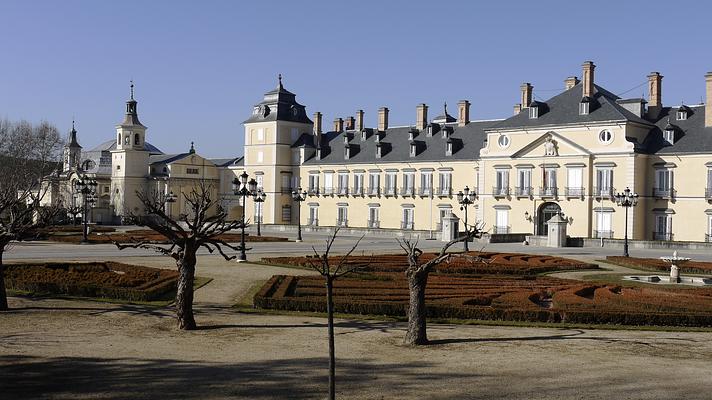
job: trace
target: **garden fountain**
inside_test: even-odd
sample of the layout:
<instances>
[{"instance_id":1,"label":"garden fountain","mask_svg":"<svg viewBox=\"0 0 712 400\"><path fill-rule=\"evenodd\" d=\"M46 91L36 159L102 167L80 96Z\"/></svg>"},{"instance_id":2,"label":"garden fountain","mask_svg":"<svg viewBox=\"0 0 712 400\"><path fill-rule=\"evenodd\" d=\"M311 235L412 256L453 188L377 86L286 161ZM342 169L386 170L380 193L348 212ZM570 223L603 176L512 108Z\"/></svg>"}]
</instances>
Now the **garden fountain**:
<instances>
[{"instance_id":1,"label":"garden fountain","mask_svg":"<svg viewBox=\"0 0 712 400\"><path fill-rule=\"evenodd\" d=\"M672 256L664 256L659 258L662 260L671 264L670 273L668 277L659 275L626 276L622 279L655 284L678 284L698 286L705 286L712 285L712 278L706 277L692 277L688 276L684 277L680 276L680 272L679 265L690 260L690 257L679 257L677 251L674 251Z\"/></svg>"}]
</instances>

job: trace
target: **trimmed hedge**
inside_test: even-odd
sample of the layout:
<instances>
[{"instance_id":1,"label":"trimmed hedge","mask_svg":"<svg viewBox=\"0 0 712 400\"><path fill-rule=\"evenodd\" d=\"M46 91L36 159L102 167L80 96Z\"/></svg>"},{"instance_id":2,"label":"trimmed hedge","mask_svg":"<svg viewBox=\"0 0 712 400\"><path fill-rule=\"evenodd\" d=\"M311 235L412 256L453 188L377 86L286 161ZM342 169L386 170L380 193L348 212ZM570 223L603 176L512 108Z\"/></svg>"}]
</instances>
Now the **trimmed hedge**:
<instances>
[{"instance_id":1,"label":"trimmed hedge","mask_svg":"<svg viewBox=\"0 0 712 400\"><path fill-rule=\"evenodd\" d=\"M617 265L639 269L658 271L669 273L671 266L669 262L666 262L660 259L648 258L641 258L617 256L607 256L605 260ZM679 263L680 271L685 273L708 274L712 273L712 262L690 261Z\"/></svg>"},{"instance_id":2,"label":"trimmed hedge","mask_svg":"<svg viewBox=\"0 0 712 400\"><path fill-rule=\"evenodd\" d=\"M26 291L36 295L47 294L57 294L86 297L109 298L130 301L152 301L160 298L176 290L178 277L178 273L172 270L160 269L110 262L99 262L97 263L54 263L32 264L14 264L5 266L5 275L6 287L13 290Z\"/></svg>"}]
</instances>

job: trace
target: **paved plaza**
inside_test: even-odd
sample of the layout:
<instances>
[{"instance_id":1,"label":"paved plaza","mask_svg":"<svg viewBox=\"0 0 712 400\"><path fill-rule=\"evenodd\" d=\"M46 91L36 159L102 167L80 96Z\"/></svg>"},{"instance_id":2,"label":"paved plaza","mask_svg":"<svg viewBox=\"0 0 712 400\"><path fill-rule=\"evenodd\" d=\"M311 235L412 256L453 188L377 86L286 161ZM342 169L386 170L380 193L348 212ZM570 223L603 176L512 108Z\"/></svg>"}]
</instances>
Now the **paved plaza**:
<instances>
[{"instance_id":1,"label":"paved plaza","mask_svg":"<svg viewBox=\"0 0 712 400\"><path fill-rule=\"evenodd\" d=\"M197 332L177 331L172 309L69 300L10 297L11 311L0 315L0 386L3 399L142 399L165 398L206 399L322 399L326 392L326 319L300 315L276 315L238 312L233 306L257 285L274 274L307 274L311 271L229 262L215 255L200 255L196 274L214 279L211 283L196 291ZM452 325L431 325L428 333L434 344L420 349L403 346L404 322L339 319L336 326L337 388L340 399L669 399L674 398L707 399L712 363L712 332L676 332ZM6 257L10 262L23 259L112 260L157 267L175 268L171 259L140 250L118 252L113 246L25 243L16 245ZM555 254L595 261L620 251L596 248L550 249L511 244L490 244L485 250ZM324 241L324 235L306 234L304 243L253 243L249 256L252 261L268 255L306 254ZM397 248L393 238L365 237L358 252L395 252ZM356 238L345 237L336 243L336 252L346 251ZM658 256L671 251L642 250L633 256ZM423 248L437 248L442 242L422 240ZM710 259L710 254L684 253L694 259Z\"/></svg>"}]
</instances>

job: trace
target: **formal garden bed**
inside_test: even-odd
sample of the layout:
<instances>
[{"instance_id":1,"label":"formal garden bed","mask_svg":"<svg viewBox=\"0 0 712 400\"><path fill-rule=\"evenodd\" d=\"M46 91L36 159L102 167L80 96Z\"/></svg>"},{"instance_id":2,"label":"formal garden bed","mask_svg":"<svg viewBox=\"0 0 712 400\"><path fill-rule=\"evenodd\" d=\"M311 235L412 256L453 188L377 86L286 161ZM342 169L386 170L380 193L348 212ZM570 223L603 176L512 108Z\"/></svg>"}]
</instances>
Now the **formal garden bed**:
<instances>
[{"instance_id":1,"label":"formal garden bed","mask_svg":"<svg viewBox=\"0 0 712 400\"><path fill-rule=\"evenodd\" d=\"M669 261L664 261L658 258L641 258L617 256L607 256L606 259L610 263L626 267L652 271L659 271L669 273L671 265ZM712 274L712 262L694 261L690 260L679 264L680 272L698 274Z\"/></svg>"},{"instance_id":2,"label":"formal garden bed","mask_svg":"<svg viewBox=\"0 0 712 400\"><path fill-rule=\"evenodd\" d=\"M7 289L14 292L23 293L31 295L60 295L84 297L114 299L132 302L147 302L169 298L176 290L178 274L175 270L161 269L111 262L89 262L85 263L39 263L11 264L5 266L5 280Z\"/></svg>"},{"instance_id":3,"label":"formal garden bed","mask_svg":"<svg viewBox=\"0 0 712 400\"><path fill-rule=\"evenodd\" d=\"M585 324L657 325L662 326L712 326L712 288L647 288L600 282L586 282L550 277L536 273L576 269L591 269L597 266L563 258L520 254L486 253L455 258L448 264L441 265L429 278L426 293L427 312L430 318L516 321ZM406 257L397 255L379 257L351 257L350 263L360 263L365 266L360 273L335 281L335 311L343 313L405 317L408 305L409 293L404 273ZM253 298L255 308L313 312L326 312L324 280L318 276L298 276L276 275L263 285ZM265 258L264 262L286 265L309 266L309 261L304 257Z\"/></svg>"},{"instance_id":4,"label":"formal garden bed","mask_svg":"<svg viewBox=\"0 0 712 400\"><path fill-rule=\"evenodd\" d=\"M93 226L91 232L88 236L89 242L97 244L119 242L124 243L134 241L138 241L152 243L168 243L167 239L162 235L154 231L145 229L138 229L122 232L106 231L108 232L97 231ZM78 233L72 232L61 232L51 233L46 236L47 240L65 243L80 243L82 239L81 229ZM255 236L245 233L245 242L273 242L288 241L288 238L265 236ZM236 243L241 240L241 233L226 233L217 237L225 242Z\"/></svg>"}]
</instances>

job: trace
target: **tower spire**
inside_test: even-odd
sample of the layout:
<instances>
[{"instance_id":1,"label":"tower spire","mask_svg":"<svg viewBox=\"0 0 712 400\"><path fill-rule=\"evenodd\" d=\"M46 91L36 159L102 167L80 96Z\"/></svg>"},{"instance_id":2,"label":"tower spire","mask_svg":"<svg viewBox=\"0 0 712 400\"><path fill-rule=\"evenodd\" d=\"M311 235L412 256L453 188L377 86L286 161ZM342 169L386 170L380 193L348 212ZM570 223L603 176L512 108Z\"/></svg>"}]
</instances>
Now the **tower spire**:
<instances>
[{"instance_id":1,"label":"tower spire","mask_svg":"<svg viewBox=\"0 0 712 400\"><path fill-rule=\"evenodd\" d=\"M134 100L134 84L133 80L130 80L130 99L133 100Z\"/></svg>"},{"instance_id":2,"label":"tower spire","mask_svg":"<svg viewBox=\"0 0 712 400\"><path fill-rule=\"evenodd\" d=\"M282 80L282 75L280 72L278 75L278 87L281 91L283 89Z\"/></svg>"}]
</instances>

